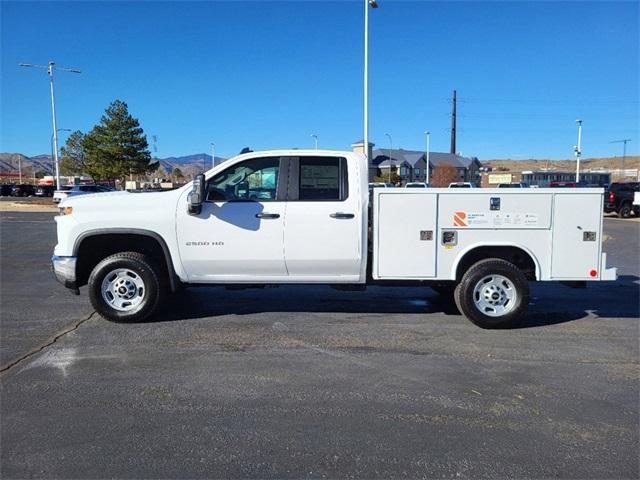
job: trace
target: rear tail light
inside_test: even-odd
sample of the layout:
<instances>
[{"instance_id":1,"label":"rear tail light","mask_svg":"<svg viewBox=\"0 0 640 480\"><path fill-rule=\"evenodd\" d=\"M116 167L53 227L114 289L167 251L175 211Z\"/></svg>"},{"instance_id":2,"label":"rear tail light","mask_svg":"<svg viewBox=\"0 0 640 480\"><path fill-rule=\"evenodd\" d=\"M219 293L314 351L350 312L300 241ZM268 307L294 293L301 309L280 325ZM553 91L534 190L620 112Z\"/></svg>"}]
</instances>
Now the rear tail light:
<instances>
[{"instance_id":1,"label":"rear tail light","mask_svg":"<svg viewBox=\"0 0 640 480\"><path fill-rule=\"evenodd\" d=\"M609 192L609 203L614 203L615 201L615 193L611 192Z\"/></svg>"}]
</instances>

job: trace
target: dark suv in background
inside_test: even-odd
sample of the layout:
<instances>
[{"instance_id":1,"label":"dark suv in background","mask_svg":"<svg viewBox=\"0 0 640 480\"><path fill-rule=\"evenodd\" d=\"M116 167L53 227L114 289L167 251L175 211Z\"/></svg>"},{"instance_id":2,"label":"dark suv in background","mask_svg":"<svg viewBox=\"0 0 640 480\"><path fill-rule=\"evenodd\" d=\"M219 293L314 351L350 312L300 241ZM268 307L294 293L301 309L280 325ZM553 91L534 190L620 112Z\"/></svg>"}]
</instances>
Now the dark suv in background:
<instances>
[{"instance_id":1,"label":"dark suv in background","mask_svg":"<svg viewBox=\"0 0 640 480\"><path fill-rule=\"evenodd\" d=\"M36 191L35 186L28 184L21 184L17 185L14 185L12 189L12 196L17 197L27 197L35 195Z\"/></svg>"},{"instance_id":2,"label":"dark suv in background","mask_svg":"<svg viewBox=\"0 0 640 480\"><path fill-rule=\"evenodd\" d=\"M640 206L633 205L634 193L640 191L640 182L628 182L624 183L612 183L605 192L604 205L604 213L617 213L620 218L629 218L633 212L636 216L640 216Z\"/></svg>"}]
</instances>

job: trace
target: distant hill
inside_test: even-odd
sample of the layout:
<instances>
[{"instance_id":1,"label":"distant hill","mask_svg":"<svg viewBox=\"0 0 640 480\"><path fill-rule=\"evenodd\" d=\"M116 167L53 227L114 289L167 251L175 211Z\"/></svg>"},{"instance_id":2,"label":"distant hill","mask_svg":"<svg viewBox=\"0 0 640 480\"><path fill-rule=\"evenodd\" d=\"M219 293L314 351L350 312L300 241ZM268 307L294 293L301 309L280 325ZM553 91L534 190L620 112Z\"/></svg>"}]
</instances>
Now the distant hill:
<instances>
[{"instance_id":1,"label":"distant hill","mask_svg":"<svg viewBox=\"0 0 640 480\"><path fill-rule=\"evenodd\" d=\"M24 173L31 173L39 171L43 171L48 174L52 174L53 170L51 155L40 155L32 157L28 157L19 153L0 153L0 172L4 173L17 172L21 167Z\"/></svg>"},{"instance_id":2,"label":"distant hill","mask_svg":"<svg viewBox=\"0 0 640 480\"><path fill-rule=\"evenodd\" d=\"M53 174L54 169L51 155L38 155L33 157L29 157L19 153L0 153L0 173L7 173L18 172L20 167L25 175L31 174L38 171L43 171L47 174ZM212 165L212 159L211 155L202 153L191 155L158 159L164 171L170 174L174 168L179 168L185 175L190 176L201 172L203 168L210 169ZM224 161L227 159L216 156L216 164Z\"/></svg>"},{"instance_id":3,"label":"distant hill","mask_svg":"<svg viewBox=\"0 0 640 480\"><path fill-rule=\"evenodd\" d=\"M540 160L536 159L519 160L507 159L495 159L493 160L482 160L481 163L486 166L491 166L494 171L499 170L517 172L530 170L532 171L550 168L560 171L574 171L576 167L576 160L548 160L544 159ZM623 169L623 161L622 157L608 157L606 158L591 158L581 159L581 169L585 170L592 169ZM626 156L624 162L624 169L640 169L640 156Z\"/></svg>"}]
</instances>

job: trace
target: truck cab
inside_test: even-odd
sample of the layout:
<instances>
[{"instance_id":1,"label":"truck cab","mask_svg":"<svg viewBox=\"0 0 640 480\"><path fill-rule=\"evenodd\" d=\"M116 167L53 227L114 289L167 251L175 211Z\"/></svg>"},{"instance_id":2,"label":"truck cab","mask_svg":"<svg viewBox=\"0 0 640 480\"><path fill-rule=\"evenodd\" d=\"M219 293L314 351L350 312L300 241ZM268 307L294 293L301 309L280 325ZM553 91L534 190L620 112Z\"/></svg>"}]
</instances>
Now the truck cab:
<instances>
[{"instance_id":1,"label":"truck cab","mask_svg":"<svg viewBox=\"0 0 640 480\"><path fill-rule=\"evenodd\" d=\"M368 189L368 168L365 156L351 152L304 150L279 150L243 154L219 165L178 190L162 192L116 192L65 198L56 217L58 238L52 261L57 279L76 292L86 284L93 307L109 320L134 321L154 315L166 293L190 285L256 285L297 283L363 287L370 282L385 285L409 284L430 286L454 299L460 311L481 327L505 326L521 317L528 307L528 280L551 280L580 282L615 279L615 269L606 269L606 256L601 251L602 189L579 189L580 199L573 192L541 189L514 190L482 189ZM571 213L577 205L590 207L581 216ZM553 236L559 225L567 232Z\"/></svg>"}]
</instances>

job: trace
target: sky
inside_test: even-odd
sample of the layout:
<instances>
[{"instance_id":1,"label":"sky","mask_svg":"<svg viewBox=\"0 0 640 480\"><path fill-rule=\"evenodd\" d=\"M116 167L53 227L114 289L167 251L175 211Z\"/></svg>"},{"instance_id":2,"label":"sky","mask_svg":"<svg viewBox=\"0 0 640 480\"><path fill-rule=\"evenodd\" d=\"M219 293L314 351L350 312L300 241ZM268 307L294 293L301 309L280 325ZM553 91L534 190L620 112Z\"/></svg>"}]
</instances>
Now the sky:
<instances>
[{"instance_id":1,"label":"sky","mask_svg":"<svg viewBox=\"0 0 640 480\"><path fill-rule=\"evenodd\" d=\"M1 78L0 152L21 152L29 156L50 152L52 129L47 71L17 67L20 62L40 64L53 60L60 66L80 68L81 75L57 71L55 78L58 127L89 132L113 99L124 100L150 139L157 136L157 156L162 158L210 151L213 141L218 156L231 157L247 146L255 150L314 146L311 134L318 134L320 148L348 150L352 142L362 139L363 1L236 1L36 2L0 1ZM629 137L628 154L639 154L639 2L524 1L419 1L379 0L380 8L370 11L370 139L378 147L392 147L419 150L425 149L424 130L431 131L431 151L448 151L452 89L458 91L458 152L481 158L571 158L577 135L576 119L583 119L583 158L622 155L622 145L608 142Z\"/></svg>"}]
</instances>

